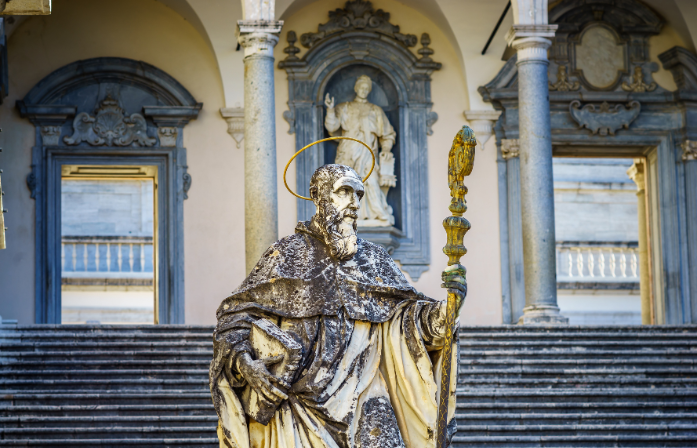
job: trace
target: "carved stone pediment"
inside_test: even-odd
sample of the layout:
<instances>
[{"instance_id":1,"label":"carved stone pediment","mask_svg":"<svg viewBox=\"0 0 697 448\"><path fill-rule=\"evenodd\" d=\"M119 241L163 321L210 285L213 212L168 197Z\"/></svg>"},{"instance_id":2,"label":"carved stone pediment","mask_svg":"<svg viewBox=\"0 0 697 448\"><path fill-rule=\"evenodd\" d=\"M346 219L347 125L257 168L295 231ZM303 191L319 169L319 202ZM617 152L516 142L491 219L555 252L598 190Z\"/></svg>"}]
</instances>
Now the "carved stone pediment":
<instances>
[{"instance_id":1,"label":"carved stone pediment","mask_svg":"<svg viewBox=\"0 0 697 448\"><path fill-rule=\"evenodd\" d=\"M601 103L600 105L588 104L582 107L580 101L576 100L570 103L569 110L572 118L579 124L580 128L588 128L593 134L606 135L614 135L617 130L624 127L628 129L630 124L638 117L641 109L640 103L636 101L632 101L625 105L621 104L611 106L606 102Z\"/></svg>"},{"instance_id":2,"label":"carved stone pediment","mask_svg":"<svg viewBox=\"0 0 697 448\"><path fill-rule=\"evenodd\" d=\"M158 139L147 137L147 127L145 119L142 115L136 113L126 116L125 111L111 95L107 95L101 103L93 116L85 112L78 113L73 122L73 135L64 137L64 142L68 145L77 145L84 141L93 146L154 146Z\"/></svg>"},{"instance_id":3,"label":"carved stone pediment","mask_svg":"<svg viewBox=\"0 0 697 448\"><path fill-rule=\"evenodd\" d=\"M410 34L401 34L399 26L389 23L390 14L380 9L374 10L371 2L360 0L352 0L346 2L345 8L329 12L329 21L324 24L319 24L317 33L304 33L301 37L301 44L308 48L312 47L316 42L332 34L345 31L366 30L386 35L395 39L408 47L415 46L417 42L417 36Z\"/></svg>"}]
</instances>

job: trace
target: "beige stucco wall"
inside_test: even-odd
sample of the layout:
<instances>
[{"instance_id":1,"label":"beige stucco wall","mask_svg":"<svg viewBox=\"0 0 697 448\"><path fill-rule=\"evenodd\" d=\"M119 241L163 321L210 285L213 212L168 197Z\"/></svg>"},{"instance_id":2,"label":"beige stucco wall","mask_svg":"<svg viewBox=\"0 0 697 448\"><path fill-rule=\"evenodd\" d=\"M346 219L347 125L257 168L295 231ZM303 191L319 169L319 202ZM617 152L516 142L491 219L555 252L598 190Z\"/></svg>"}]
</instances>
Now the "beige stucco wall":
<instances>
[{"instance_id":1,"label":"beige stucco wall","mask_svg":"<svg viewBox=\"0 0 697 448\"><path fill-rule=\"evenodd\" d=\"M433 135L428 138L431 246L431 268L414 284L417 289L434 298L444 298L444 291L440 287L440 273L446 266L447 257L441 252L446 241L442 221L449 213L447 208L450 198L447 183L447 156L456 132L466 123L462 112L469 107L467 87L458 54L444 33L431 21L423 15L399 2L391 0L377 0L372 2L375 9L382 9L391 15L390 22L399 25L402 33L416 34L429 33L432 41L431 48L435 50L434 59L443 63L443 69L432 74L432 93L433 109L440 117L433 127ZM492 138L485 150L477 154L474 172L467 182L470 193L467 198L470 211L466 214L473 227L464 240L469 252L461 261L468 269L469 293L462 314L462 322L468 324L501 324L501 305L497 173L495 159L495 145ZM302 33L316 31L318 24L328 22L328 11L344 7L345 0L323 0L311 4L286 17L281 40L275 51L276 61L282 60L286 56L282 51L286 44L286 31L294 30L299 37ZM287 133L288 125L281 115L287 109L288 85L285 70L276 69L277 150L280 186L284 166L294 152L295 136ZM281 237L292 233L296 223L296 201L282 186L279 195L279 229ZM290 168L288 179L289 185L295 185L295 170ZM491 71L491 79L497 71ZM416 52L420 45L411 50Z\"/></svg>"},{"instance_id":2,"label":"beige stucco wall","mask_svg":"<svg viewBox=\"0 0 697 448\"><path fill-rule=\"evenodd\" d=\"M3 186L6 191L5 204L7 209L8 249L0 251L0 316L14 318L25 324L34 322L34 201L30 199L25 180L31 164L31 148L35 141L33 125L19 117L14 105L40 80L54 70L77 60L105 56L122 57L145 61L167 72L185 86L204 106L198 118L185 128L184 141L188 151L188 165L193 181L188 200L184 202L185 247L186 323L211 323L215 321L214 312L223 297L237 286L244 274L244 218L240 212L243 189L243 157L226 131L227 125L218 112L224 100L218 67L206 41L178 14L154 0L132 0L108 1L73 0L54 3L52 16L27 18L13 33L9 41L10 95L0 107L0 123L3 129L0 139L4 151L0 156L0 168L4 168Z\"/></svg>"}]
</instances>

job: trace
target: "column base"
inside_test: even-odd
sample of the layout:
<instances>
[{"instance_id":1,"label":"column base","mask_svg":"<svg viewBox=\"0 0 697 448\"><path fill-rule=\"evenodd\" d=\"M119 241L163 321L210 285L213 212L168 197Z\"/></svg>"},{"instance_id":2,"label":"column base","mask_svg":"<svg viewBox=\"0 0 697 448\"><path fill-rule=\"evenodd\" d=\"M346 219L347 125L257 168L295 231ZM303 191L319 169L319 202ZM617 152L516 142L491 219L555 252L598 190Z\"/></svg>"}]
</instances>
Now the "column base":
<instances>
[{"instance_id":1,"label":"column base","mask_svg":"<svg viewBox=\"0 0 697 448\"><path fill-rule=\"evenodd\" d=\"M562 325L570 323L568 319L560 314L560 310L557 306L539 305L534 305L523 308L523 314L518 321L518 325Z\"/></svg>"}]
</instances>

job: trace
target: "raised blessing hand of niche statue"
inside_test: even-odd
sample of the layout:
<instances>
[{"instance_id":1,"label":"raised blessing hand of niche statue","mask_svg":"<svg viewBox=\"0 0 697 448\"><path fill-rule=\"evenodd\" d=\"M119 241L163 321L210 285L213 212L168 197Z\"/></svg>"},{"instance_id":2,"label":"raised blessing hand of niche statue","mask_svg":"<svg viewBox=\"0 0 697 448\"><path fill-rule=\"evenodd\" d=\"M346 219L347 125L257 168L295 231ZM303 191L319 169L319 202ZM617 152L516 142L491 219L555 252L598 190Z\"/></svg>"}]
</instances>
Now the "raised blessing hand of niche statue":
<instances>
[{"instance_id":1,"label":"raised blessing hand of niche statue","mask_svg":"<svg viewBox=\"0 0 697 448\"><path fill-rule=\"evenodd\" d=\"M325 98L326 111L325 126L332 137L339 135L353 138L366 143L377 154L379 145L382 149L379 155L379 165L378 176L371 177L365 184L365 196L359 216L359 226L394 226L394 219L392 207L388 205L386 197L389 188L396 186L396 177L394 173L395 158L391 151L396 138L396 134L382 108L369 102L367 98L372 89L372 80L366 74L357 78L354 88L356 95L353 101L342 103L335 107L334 99L328 93ZM335 163L352 167L361 177L366 175L372 160L370 152L360 144L349 140L342 140L338 145Z\"/></svg>"},{"instance_id":2,"label":"raised blessing hand of niche statue","mask_svg":"<svg viewBox=\"0 0 697 448\"><path fill-rule=\"evenodd\" d=\"M223 301L217 312L218 323L214 335L214 356L210 370L211 393L219 418L218 435L221 447L285 446L290 447L435 448L440 382L439 369L446 339L450 340L451 363L449 409L454 410L447 418L448 435L454 432L455 387L458 355L455 327L446 325L447 302L429 298L415 291L383 247L357 237L357 221L366 193L366 181L350 166L332 164L317 168L310 181L309 198L317 208L311 220L298 223L295 233L272 244L237 290ZM448 294L456 296L458 309L467 293L464 272L454 270L443 277Z\"/></svg>"}]
</instances>

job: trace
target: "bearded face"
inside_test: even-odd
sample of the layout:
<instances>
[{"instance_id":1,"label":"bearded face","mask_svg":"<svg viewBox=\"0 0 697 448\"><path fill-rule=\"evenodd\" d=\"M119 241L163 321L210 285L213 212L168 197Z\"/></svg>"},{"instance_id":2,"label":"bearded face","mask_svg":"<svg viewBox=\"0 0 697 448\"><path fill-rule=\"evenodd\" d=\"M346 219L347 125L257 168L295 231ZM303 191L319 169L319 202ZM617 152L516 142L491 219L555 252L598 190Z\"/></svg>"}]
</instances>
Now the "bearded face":
<instances>
[{"instance_id":1,"label":"bearded face","mask_svg":"<svg viewBox=\"0 0 697 448\"><path fill-rule=\"evenodd\" d=\"M352 258L357 253L357 220L360 207L360 200L363 195L363 183L352 168L339 165L326 165L317 170L311 181L311 193L317 208L313 221L315 229L319 231L330 250L332 257L342 261Z\"/></svg>"},{"instance_id":2,"label":"bearded face","mask_svg":"<svg viewBox=\"0 0 697 448\"><path fill-rule=\"evenodd\" d=\"M356 211L349 208L340 210L330 201L324 200L320 202L317 213L317 217L324 237L325 242L329 247L332 257L341 260L347 260L353 257L357 251L357 225L356 221L358 216Z\"/></svg>"}]
</instances>

